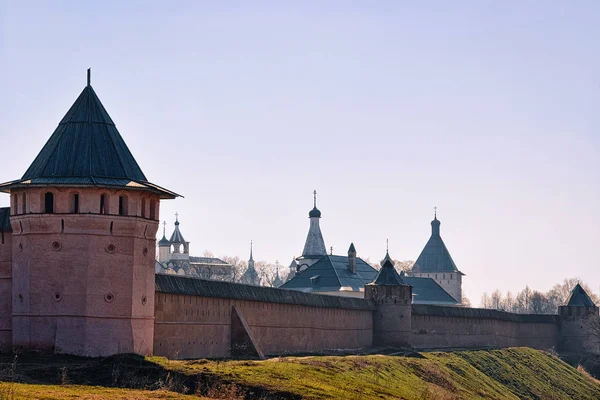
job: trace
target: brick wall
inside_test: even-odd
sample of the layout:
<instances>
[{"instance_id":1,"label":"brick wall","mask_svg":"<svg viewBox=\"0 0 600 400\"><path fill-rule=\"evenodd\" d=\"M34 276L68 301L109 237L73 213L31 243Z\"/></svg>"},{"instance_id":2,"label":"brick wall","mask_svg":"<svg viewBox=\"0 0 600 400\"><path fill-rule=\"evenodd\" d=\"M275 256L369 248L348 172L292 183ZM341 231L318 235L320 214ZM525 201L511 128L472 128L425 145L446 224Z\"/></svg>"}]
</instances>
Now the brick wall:
<instances>
[{"instance_id":1,"label":"brick wall","mask_svg":"<svg viewBox=\"0 0 600 400\"><path fill-rule=\"evenodd\" d=\"M223 297L206 296L177 293L155 292L155 315L154 354L174 358L228 357L230 353L231 315L233 305L238 309L247 323L257 345L264 354L286 354L323 351L330 349L357 349L372 346L372 309L369 302L361 299L342 299L332 296L312 295L284 290L197 280L180 277L157 275L157 279L168 279L172 281L193 284L203 284L207 287L219 286L218 291ZM250 298L257 298L265 293L265 297L279 297L279 301L265 301L237 298L244 295ZM303 298L314 305L302 304ZM355 303L363 306L352 308ZM233 289L237 293L227 293Z\"/></svg>"},{"instance_id":2,"label":"brick wall","mask_svg":"<svg viewBox=\"0 0 600 400\"><path fill-rule=\"evenodd\" d=\"M559 337L558 317L550 315L523 315L513 314L492 310L470 309L450 307L413 305L412 316L412 346L419 348L465 348L493 346L497 347L524 346L540 349L557 348Z\"/></svg>"},{"instance_id":3,"label":"brick wall","mask_svg":"<svg viewBox=\"0 0 600 400\"><path fill-rule=\"evenodd\" d=\"M12 311L12 232L8 231L0 231L0 320L0 351L6 351L11 349L12 345L12 319L11 315Z\"/></svg>"}]
</instances>

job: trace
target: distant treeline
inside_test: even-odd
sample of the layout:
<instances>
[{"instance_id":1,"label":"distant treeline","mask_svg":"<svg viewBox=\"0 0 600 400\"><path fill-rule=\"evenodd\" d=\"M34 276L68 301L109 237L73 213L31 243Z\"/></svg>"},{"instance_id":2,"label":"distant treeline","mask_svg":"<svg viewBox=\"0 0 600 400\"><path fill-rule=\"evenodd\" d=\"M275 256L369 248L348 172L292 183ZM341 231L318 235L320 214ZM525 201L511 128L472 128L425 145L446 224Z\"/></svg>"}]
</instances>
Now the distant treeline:
<instances>
[{"instance_id":1,"label":"distant treeline","mask_svg":"<svg viewBox=\"0 0 600 400\"><path fill-rule=\"evenodd\" d=\"M481 299L480 307L489 309L493 309L522 314L557 314L559 306L566 304L574 287L578 283L585 289L588 294L597 305L600 304L600 298L591 289L586 283L577 278L567 278L561 283L555 285L547 292L543 292L532 290L527 286L522 290L514 294L509 291L504 294L498 290L495 291L490 294L484 293Z\"/></svg>"}]
</instances>

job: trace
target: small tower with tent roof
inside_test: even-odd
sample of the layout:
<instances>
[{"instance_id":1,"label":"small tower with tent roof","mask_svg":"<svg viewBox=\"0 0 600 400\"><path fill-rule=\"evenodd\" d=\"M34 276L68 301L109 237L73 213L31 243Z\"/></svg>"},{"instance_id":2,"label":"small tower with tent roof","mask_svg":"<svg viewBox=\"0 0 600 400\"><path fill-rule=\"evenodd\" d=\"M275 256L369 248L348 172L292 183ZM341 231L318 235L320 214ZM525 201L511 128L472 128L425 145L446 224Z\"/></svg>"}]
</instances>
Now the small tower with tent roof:
<instances>
[{"instance_id":1,"label":"small tower with tent roof","mask_svg":"<svg viewBox=\"0 0 600 400\"><path fill-rule=\"evenodd\" d=\"M375 346L404 346L410 343L411 335L412 299L412 287L405 282L396 270L388 251L386 251L385 259L381 262L382 266L377 276L373 282L365 285L365 299L373 301L376 309L373 313L373 342Z\"/></svg>"},{"instance_id":2,"label":"small tower with tent roof","mask_svg":"<svg viewBox=\"0 0 600 400\"><path fill-rule=\"evenodd\" d=\"M559 349L563 351L579 353L584 352L598 352L600 348L595 336L591 331L590 322L593 318L598 318L599 314L599 309L581 285L578 282L572 291L569 299L566 305L559 307L559 316L561 320L560 331Z\"/></svg>"}]
</instances>

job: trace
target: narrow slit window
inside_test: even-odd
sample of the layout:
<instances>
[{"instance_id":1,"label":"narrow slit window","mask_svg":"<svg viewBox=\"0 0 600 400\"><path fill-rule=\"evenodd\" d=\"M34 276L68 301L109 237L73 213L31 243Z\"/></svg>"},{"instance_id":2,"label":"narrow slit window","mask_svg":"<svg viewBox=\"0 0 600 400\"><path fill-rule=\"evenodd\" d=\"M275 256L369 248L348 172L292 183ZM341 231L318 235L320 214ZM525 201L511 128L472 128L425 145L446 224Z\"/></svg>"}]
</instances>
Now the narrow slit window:
<instances>
[{"instance_id":1,"label":"narrow slit window","mask_svg":"<svg viewBox=\"0 0 600 400\"><path fill-rule=\"evenodd\" d=\"M128 209L127 211L128 205L128 198L125 196L119 196L119 215L127 215L128 213Z\"/></svg>"},{"instance_id":2,"label":"narrow slit window","mask_svg":"<svg viewBox=\"0 0 600 400\"><path fill-rule=\"evenodd\" d=\"M22 213L25 214L27 213L27 200L26 193L23 193L22 198L22 204L23 210L22 208Z\"/></svg>"},{"instance_id":3,"label":"narrow slit window","mask_svg":"<svg viewBox=\"0 0 600 400\"><path fill-rule=\"evenodd\" d=\"M53 193L49 192L45 194L44 199L45 209L45 213L51 214L54 213L54 197Z\"/></svg>"},{"instance_id":4,"label":"narrow slit window","mask_svg":"<svg viewBox=\"0 0 600 400\"><path fill-rule=\"evenodd\" d=\"M156 200L153 198L151 198L150 201L150 219L155 220L156 220Z\"/></svg>"},{"instance_id":5,"label":"narrow slit window","mask_svg":"<svg viewBox=\"0 0 600 400\"><path fill-rule=\"evenodd\" d=\"M102 215L108 214L108 197L106 194L102 194L100 200L100 210L99 210Z\"/></svg>"},{"instance_id":6,"label":"narrow slit window","mask_svg":"<svg viewBox=\"0 0 600 400\"><path fill-rule=\"evenodd\" d=\"M78 213L80 212L79 199L79 194L75 193L72 197L72 213Z\"/></svg>"},{"instance_id":7,"label":"narrow slit window","mask_svg":"<svg viewBox=\"0 0 600 400\"><path fill-rule=\"evenodd\" d=\"M19 195L15 194L13 196L13 207L14 207L13 211L13 215L15 215L19 214L19 207L18 196Z\"/></svg>"}]
</instances>

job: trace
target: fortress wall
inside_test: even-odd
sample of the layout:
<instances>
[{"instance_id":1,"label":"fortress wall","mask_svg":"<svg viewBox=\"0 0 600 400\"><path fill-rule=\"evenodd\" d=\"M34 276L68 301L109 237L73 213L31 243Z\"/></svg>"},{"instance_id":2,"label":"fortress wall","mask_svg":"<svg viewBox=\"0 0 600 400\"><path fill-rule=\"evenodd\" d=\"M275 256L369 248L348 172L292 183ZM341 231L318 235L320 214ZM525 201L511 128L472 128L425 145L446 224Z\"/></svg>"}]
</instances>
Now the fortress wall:
<instances>
[{"instance_id":1,"label":"fortress wall","mask_svg":"<svg viewBox=\"0 0 600 400\"><path fill-rule=\"evenodd\" d=\"M421 348L452 348L525 346L540 349L556 348L559 340L559 329L557 316L549 315L520 315L491 310L457 308L452 307L413 305L412 318L412 342L414 347Z\"/></svg>"},{"instance_id":2,"label":"fortress wall","mask_svg":"<svg viewBox=\"0 0 600 400\"><path fill-rule=\"evenodd\" d=\"M232 307L236 307L246 321L255 342L264 354L283 354L324 351L330 349L357 349L372 346L372 304L364 299L346 299L330 296L314 295L278 289L209 281L166 275L157 275L157 291L155 297L155 315L154 354L174 358L228 357L230 353ZM181 293L195 291L199 294ZM207 295L209 291L213 291L213 295Z\"/></svg>"},{"instance_id":3,"label":"fortress wall","mask_svg":"<svg viewBox=\"0 0 600 400\"><path fill-rule=\"evenodd\" d=\"M1 236L0 241L0 351L6 351L12 349L12 259L12 232L0 232Z\"/></svg>"}]
</instances>

